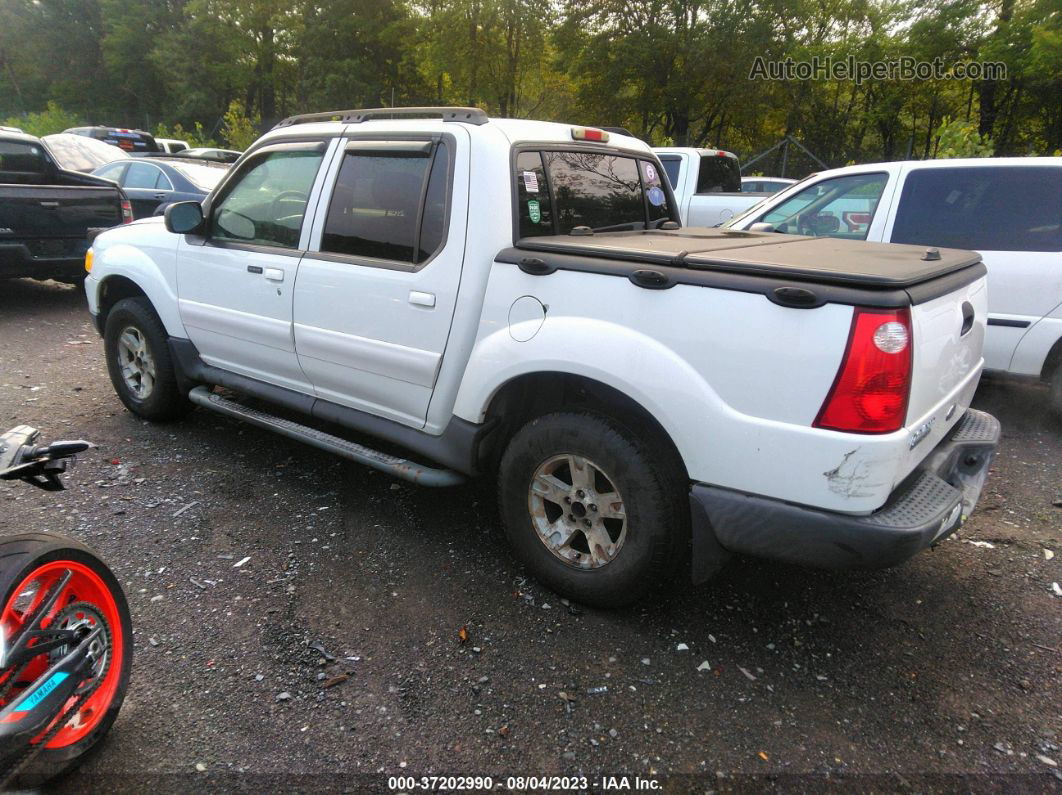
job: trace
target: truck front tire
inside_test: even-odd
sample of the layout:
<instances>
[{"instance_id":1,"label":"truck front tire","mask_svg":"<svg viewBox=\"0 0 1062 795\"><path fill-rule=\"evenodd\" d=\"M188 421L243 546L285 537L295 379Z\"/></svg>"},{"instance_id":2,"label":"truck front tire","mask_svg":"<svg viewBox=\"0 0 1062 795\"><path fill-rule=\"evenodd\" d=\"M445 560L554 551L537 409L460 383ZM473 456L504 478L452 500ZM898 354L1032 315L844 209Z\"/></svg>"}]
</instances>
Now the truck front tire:
<instances>
[{"instance_id":1,"label":"truck front tire","mask_svg":"<svg viewBox=\"0 0 1062 795\"><path fill-rule=\"evenodd\" d=\"M186 414L193 406L180 390L170 353L165 328L146 297L133 297L120 300L107 314L104 331L104 345L109 376L116 393L125 406L136 415L152 421L164 421L178 418Z\"/></svg>"},{"instance_id":2,"label":"truck front tire","mask_svg":"<svg viewBox=\"0 0 1062 795\"><path fill-rule=\"evenodd\" d=\"M674 577L687 544L689 519L686 489L661 447L608 417L590 413L552 413L532 420L514 435L501 459L499 477L499 504L506 533L517 556L541 582L562 595L589 605L612 608L630 604L664 581Z\"/></svg>"}]
</instances>

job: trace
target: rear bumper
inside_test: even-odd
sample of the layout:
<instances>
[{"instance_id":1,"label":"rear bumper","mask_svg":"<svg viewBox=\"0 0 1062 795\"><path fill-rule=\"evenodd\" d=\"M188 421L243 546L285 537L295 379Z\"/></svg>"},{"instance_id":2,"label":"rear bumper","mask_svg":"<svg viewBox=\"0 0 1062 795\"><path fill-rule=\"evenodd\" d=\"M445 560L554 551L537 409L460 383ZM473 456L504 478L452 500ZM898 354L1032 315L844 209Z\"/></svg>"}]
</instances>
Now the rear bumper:
<instances>
[{"instance_id":1,"label":"rear bumper","mask_svg":"<svg viewBox=\"0 0 1062 795\"><path fill-rule=\"evenodd\" d=\"M35 256L27 245L20 243L0 243L0 278L17 278L28 277L41 279L54 278L74 279L85 276L84 263L84 251L48 256Z\"/></svg>"},{"instance_id":2,"label":"rear bumper","mask_svg":"<svg viewBox=\"0 0 1062 795\"><path fill-rule=\"evenodd\" d=\"M715 540L723 550L804 565L829 568L862 567L875 568L897 564L953 533L973 511L983 486L1000 434L1000 425L992 415L971 409L905 481L892 493L882 509L863 516L825 511L704 484L695 484L690 495L706 515Z\"/></svg>"}]
</instances>

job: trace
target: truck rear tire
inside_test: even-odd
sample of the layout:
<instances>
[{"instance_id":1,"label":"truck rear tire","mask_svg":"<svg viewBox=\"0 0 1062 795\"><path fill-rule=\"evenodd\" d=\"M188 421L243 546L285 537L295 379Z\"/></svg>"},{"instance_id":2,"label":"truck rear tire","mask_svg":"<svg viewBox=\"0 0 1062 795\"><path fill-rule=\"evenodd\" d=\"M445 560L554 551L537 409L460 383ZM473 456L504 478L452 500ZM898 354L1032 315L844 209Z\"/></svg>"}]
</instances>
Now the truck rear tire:
<instances>
[{"instance_id":1,"label":"truck rear tire","mask_svg":"<svg viewBox=\"0 0 1062 795\"><path fill-rule=\"evenodd\" d=\"M655 586L674 576L688 537L688 502L685 488L668 459L651 439L643 438L611 418L591 413L553 413L531 420L512 437L501 459L499 475L499 504L506 533L517 556L541 582L562 595L589 605L612 608L633 603Z\"/></svg>"},{"instance_id":2,"label":"truck rear tire","mask_svg":"<svg viewBox=\"0 0 1062 795\"><path fill-rule=\"evenodd\" d=\"M104 333L105 354L110 378L118 397L131 412L143 418L154 421L172 420L185 415L193 406L181 392L167 342L168 338L164 326L146 297L131 297L119 301L107 315Z\"/></svg>"},{"instance_id":3,"label":"truck rear tire","mask_svg":"<svg viewBox=\"0 0 1062 795\"><path fill-rule=\"evenodd\" d=\"M1057 420L1062 421L1062 362L1055 369L1049 382L1049 402L1051 410Z\"/></svg>"}]
</instances>

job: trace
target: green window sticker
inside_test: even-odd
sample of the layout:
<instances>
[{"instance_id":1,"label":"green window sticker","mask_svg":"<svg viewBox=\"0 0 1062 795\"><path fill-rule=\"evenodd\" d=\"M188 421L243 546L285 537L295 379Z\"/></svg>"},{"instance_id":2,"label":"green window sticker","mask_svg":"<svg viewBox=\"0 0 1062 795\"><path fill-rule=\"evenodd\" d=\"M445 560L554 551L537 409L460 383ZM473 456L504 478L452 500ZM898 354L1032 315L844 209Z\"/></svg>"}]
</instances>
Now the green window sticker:
<instances>
[{"instance_id":1,"label":"green window sticker","mask_svg":"<svg viewBox=\"0 0 1062 795\"><path fill-rule=\"evenodd\" d=\"M539 202L534 199L528 201L528 207L529 217L531 222L537 224L541 222L541 211Z\"/></svg>"}]
</instances>

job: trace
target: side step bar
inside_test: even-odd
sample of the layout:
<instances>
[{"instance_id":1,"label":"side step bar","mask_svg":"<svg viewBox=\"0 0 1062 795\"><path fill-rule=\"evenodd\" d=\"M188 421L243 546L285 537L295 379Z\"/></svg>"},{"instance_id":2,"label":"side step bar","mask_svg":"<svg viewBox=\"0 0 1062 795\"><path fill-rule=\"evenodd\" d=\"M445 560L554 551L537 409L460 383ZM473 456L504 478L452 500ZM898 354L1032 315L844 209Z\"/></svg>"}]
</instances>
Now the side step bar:
<instances>
[{"instance_id":1,"label":"side step bar","mask_svg":"<svg viewBox=\"0 0 1062 795\"><path fill-rule=\"evenodd\" d=\"M191 401L205 408L268 430L384 472L391 475L420 485L434 487L446 487L460 484L465 481L464 476L451 470L426 467L398 457L389 455L296 422L271 415L228 399L214 393L206 386L197 386L187 394Z\"/></svg>"}]
</instances>

